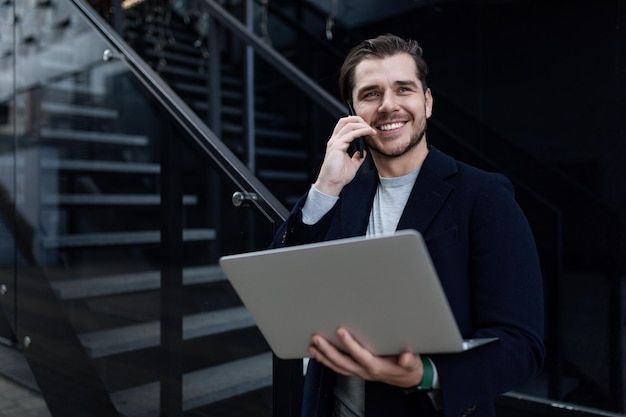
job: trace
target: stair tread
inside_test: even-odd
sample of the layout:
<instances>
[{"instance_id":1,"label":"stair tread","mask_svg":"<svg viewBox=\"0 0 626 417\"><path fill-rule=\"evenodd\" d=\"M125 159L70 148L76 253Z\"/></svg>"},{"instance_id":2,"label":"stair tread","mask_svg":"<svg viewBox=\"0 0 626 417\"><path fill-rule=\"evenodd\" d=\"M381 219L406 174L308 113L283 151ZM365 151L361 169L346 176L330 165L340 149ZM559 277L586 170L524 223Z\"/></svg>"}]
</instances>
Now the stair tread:
<instances>
[{"instance_id":1,"label":"stair tread","mask_svg":"<svg viewBox=\"0 0 626 417\"><path fill-rule=\"evenodd\" d=\"M274 123L279 123L284 122L285 118L284 116L274 113L266 112L257 110L254 114L257 121L269 122ZM230 105L222 105L220 108L221 113L224 115L236 116L243 117L244 110L240 106ZM194 108L206 111L210 110L208 101L204 100L197 99L195 100L190 100L190 102ZM204 89L204 93L206 93L206 89Z\"/></svg>"},{"instance_id":2,"label":"stair tread","mask_svg":"<svg viewBox=\"0 0 626 417\"><path fill-rule=\"evenodd\" d=\"M304 151L292 150L284 149L280 149L264 147L258 147L255 149L255 153L257 156L268 157L273 157L293 159L306 159L309 155Z\"/></svg>"},{"instance_id":3,"label":"stair tread","mask_svg":"<svg viewBox=\"0 0 626 417\"><path fill-rule=\"evenodd\" d=\"M298 171L272 170L270 169L260 169L256 172L259 178L275 180L283 180L302 181L306 181L310 179L309 173Z\"/></svg>"},{"instance_id":4,"label":"stair tread","mask_svg":"<svg viewBox=\"0 0 626 417\"><path fill-rule=\"evenodd\" d=\"M108 108L85 105L75 105L71 104L46 101L41 103L41 109L46 112L57 114L63 114L77 116L86 116L110 119L114 119L118 117L119 113L117 110Z\"/></svg>"},{"instance_id":5,"label":"stair tread","mask_svg":"<svg viewBox=\"0 0 626 417\"><path fill-rule=\"evenodd\" d=\"M257 355L240 359L183 375L183 410L187 411L194 408L216 402L258 389L271 386L272 382L272 354L268 352ZM159 416L159 382L154 382L113 393L112 398L120 412L124 415L135 417Z\"/></svg>"},{"instance_id":6,"label":"stair tread","mask_svg":"<svg viewBox=\"0 0 626 417\"><path fill-rule=\"evenodd\" d=\"M85 333L79 335L81 341L90 357L95 358L158 346L160 342L160 321L153 321L144 323L104 330ZM187 340L255 326L254 320L250 315L246 308L241 306L190 315L183 317L183 340Z\"/></svg>"},{"instance_id":7,"label":"stair tread","mask_svg":"<svg viewBox=\"0 0 626 417\"><path fill-rule=\"evenodd\" d=\"M61 194L59 195L43 195L41 201L42 205L153 205L161 205L161 196L157 194ZM193 205L197 204L198 200L197 196L193 195L185 195L183 198L183 205Z\"/></svg>"},{"instance_id":8,"label":"stair tread","mask_svg":"<svg viewBox=\"0 0 626 417\"><path fill-rule=\"evenodd\" d=\"M302 133L297 131L287 131L283 129L277 129L269 128L257 127L255 131L257 136L261 136L270 137L273 139L279 139L295 141L299 141L303 139ZM232 133L242 134L244 130L243 126L239 124L229 123L223 123L222 130L228 131Z\"/></svg>"},{"instance_id":9,"label":"stair tread","mask_svg":"<svg viewBox=\"0 0 626 417\"><path fill-rule=\"evenodd\" d=\"M188 39L192 42L187 43L183 42L180 38L172 37L175 39L175 43L164 42L160 37L148 34L139 34L138 36L147 44L155 45L160 48L165 47L169 49L173 49L179 51L185 51L191 54L201 54L201 49L193 44L198 37Z\"/></svg>"},{"instance_id":10,"label":"stair tread","mask_svg":"<svg viewBox=\"0 0 626 417\"><path fill-rule=\"evenodd\" d=\"M42 244L46 249L90 246L97 246L120 245L139 244L160 243L160 230L148 230L146 231L131 231L77 234L67 235L46 236L42 237ZM183 231L183 241L211 240L215 239L216 233L214 229L187 229Z\"/></svg>"},{"instance_id":11,"label":"stair tread","mask_svg":"<svg viewBox=\"0 0 626 417\"><path fill-rule=\"evenodd\" d=\"M149 142L148 137L140 135L133 135L121 133L117 133L93 131L88 131L52 128L42 128L40 131L40 137L48 139L56 139L71 140L89 142L99 142L113 144L121 144L139 146L145 146Z\"/></svg>"},{"instance_id":12,"label":"stair tread","mask_svg":"<svg viewBox=\"0 0 626 417\"><path fill-rule=\"evenodd\" d=\"M171 66L167 66L158 70L163 74L168 74L179 75L194 79L203 80L205 83L209 76L209 74L205 72L201 72L197 70L193 70L181 67ZM220 81L224 84L228 84L232 86L237 86L242 82L235 77L230 76L220 75Z\"/></svg>"},{"instance_id":13,"label":"stair tread","mask_svg":"<svg viewBox=\"0 0 626 417\"><path fill-rule=\"evenodd\" d=\"M160 166L156 163L130 162L124 161L102 161L71 159L56 159L46 158L42 159L41 166L44 169L91 171L121 172L125 173L158 174L160 171Z\"/></svg>"},{"instance_id":14,"label":"stair tread","mask_svg":"<svg viewBox=\"0 0 626 417\"><path fill-rule=\"evenodd\" d=\"M197 50L195 55L186 54L178 52L169 51L167 50L163 51L159 51L151 49L145 53L152 58L160 59L164 59L169 62L174 62L187 65L199 67L208 60L199 56L200 52L201 51Z\"/></svg>"},{"instance_id":15,"label":"stair tread","mask_svg":"<svg viewBox=\"0 0 626 417\"><path fill-rule=\"evenodd\" d=\"M81 94L87 97L89 97L95 100L103 100L106 96L106 92L94 89L91 85L77 84L70 84L62 82L53 83L46 86L46 92L51 93L57 92L64 93Z\"/></svg>"},{"instance_id":16,"label":"stair tread","mask_svg":"<svg viewBox=\"0 0 626 417\"><path fill-rule=\"evenodd\" d=\"M152 290L160 288L160 271L145 271L88 278L56 280L50 283L60 299L66 300L105 296ZM183 285L189 285L216 283L226 279L222 269L217 265L189 267L183 269Z\"/></svg>"}]
</instances>

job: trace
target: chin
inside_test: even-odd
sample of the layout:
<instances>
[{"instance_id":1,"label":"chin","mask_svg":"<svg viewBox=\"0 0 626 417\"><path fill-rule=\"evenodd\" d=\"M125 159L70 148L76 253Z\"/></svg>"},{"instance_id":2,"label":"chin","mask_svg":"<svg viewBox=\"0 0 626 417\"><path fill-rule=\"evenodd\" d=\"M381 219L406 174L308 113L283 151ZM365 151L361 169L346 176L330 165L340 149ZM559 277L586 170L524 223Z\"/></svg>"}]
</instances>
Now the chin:
<instances>
[{"instance_id":1,"label":"chin","mask_svg":"<svg viewBox=\"0 0 626 417\"><path fill-rule=\"evenodd\" d=\"M401 144L391 143L386 145L378 146L378 144L374 144L374 146L368 145L372 151L377 153L388 158L394 158L403 156L408 153L409 153L414 149L422 142L424 135L422 135L417 138Z\"/></svg>"}]
</instances>

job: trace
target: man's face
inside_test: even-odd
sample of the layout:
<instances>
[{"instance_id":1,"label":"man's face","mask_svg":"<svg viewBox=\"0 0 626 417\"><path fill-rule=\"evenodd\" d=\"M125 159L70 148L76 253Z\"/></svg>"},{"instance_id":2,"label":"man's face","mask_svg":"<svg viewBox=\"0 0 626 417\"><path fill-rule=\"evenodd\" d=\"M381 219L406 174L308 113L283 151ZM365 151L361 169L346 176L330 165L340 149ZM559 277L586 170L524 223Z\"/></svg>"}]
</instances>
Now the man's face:
<instances>
[{"instance_id":1,"label":"man's face","mask_svg":"<svg viewBox=\"0 0 626 417\"><path fill-rule=\"evenodd\" d=\"M381 59L365 59L356 66L354 73L355 87L353 91L353 101L356 112L377 131L376 135L367 137L366 142L373 153L389 158L404 156L416 148L421 142L425 135L426 121L432 114L432 96L430 90L424 91L421 83L417 77L416 66L411 56L405 53L400 53L395 55Z\"/></svg>"}]
</instances>

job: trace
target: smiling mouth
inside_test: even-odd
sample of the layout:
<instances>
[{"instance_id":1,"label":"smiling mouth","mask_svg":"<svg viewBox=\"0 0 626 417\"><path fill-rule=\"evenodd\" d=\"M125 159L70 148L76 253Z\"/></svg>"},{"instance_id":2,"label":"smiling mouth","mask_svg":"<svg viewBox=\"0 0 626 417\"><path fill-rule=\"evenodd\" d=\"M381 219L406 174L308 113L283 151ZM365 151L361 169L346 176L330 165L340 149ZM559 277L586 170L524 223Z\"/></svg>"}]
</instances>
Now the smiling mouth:
<instances>
[{"instance_id":1,"label":"smiling mouth","mask_svg":"<svg viewBox=\"0 0 626 417\"><path fill-rule=\"evenodd\" d=\"M389 131L401 128L405 123L406 122L393 122L395 123L390 123L382 125L378 127L378 130L385 131Z\"/></svg>"}]
</instances>

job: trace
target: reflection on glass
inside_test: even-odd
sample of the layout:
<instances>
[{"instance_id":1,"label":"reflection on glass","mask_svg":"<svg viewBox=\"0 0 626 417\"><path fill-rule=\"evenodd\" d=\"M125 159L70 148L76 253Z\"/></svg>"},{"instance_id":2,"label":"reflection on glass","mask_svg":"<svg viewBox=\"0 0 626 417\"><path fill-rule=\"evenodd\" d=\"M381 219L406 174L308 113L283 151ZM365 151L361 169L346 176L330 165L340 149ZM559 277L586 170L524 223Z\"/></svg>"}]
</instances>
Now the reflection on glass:
<instances>
[{"instance_id":1,"label":"reflection on glass","mask_svg":"<svg viewBox=\"0 0 626 417\"><path fill-rule=\"evenodd\" d=\"M11 93L15 78L14 65L14 38L13 27L10 23L14 18L14 7L0 7L0 343L11 343L14 339L11 328L15 326L15 295L14 264L18 262L23 264L24 260L16 251L16 244L14 231L16 220L12 203L15 199L15 188L16 184L15 169L16 163L14 149L13 125L11 121L11 110L15 105Z\"/></svg>"},{"instance_id":2,"label":"reflection on glass","mask_svg":"<svg viewBox=\"0 0 626 417\"><path fill-rule=\"evenodd\" d=\"M32 1L17 2L16 11L22 18L16 30L21 38L14 56L17 69L15 83L8 81L11 71L0 70L0 101L3 114L0 161L4 207L14 207L21 224L13 241L21 242L18 256L2 262L1 271L15 277L25 289L18 298L18 327L20 308L26 308L35 318L16 331L31 331L33 323L53 334L68 325L74 330L84 354L70 363L54 364L72 373L72 366L88 364L109 396L118 410L126 416L159 411L162 382L178 375L163 375L164 361L179 361L182 369L183 401L180 408L194 415L217 415L222 408L258 415L271 415L272 354L217 264L220 255L264 248L271 239L274 227L252 207L233 208L230 195L239 189L223 173L212 168L212 159L192 146L193 141L120 59L102 60L108 44L77 14L70 2L59 2L57 7L33 7ZM182 224L182 285L178 308L182 310L182 339L179 352L165 351L162 345L161 315L170 308L168 298L161 293L164 248L172 243L162 240L163 207L170 203L163 189L163 146L181 149L181 160L166 172L181 178L182 200L179 214ZM42 388L64 399L63 387L56 387L33 367ZM55 341L61 349L72 344L71 337ZM33 290L45 284L54 298L47 298L47 290ZM64 314L50 314L59 305ZM4 36L0 50L7 50Z\"/></svg>"}]
</instances>

